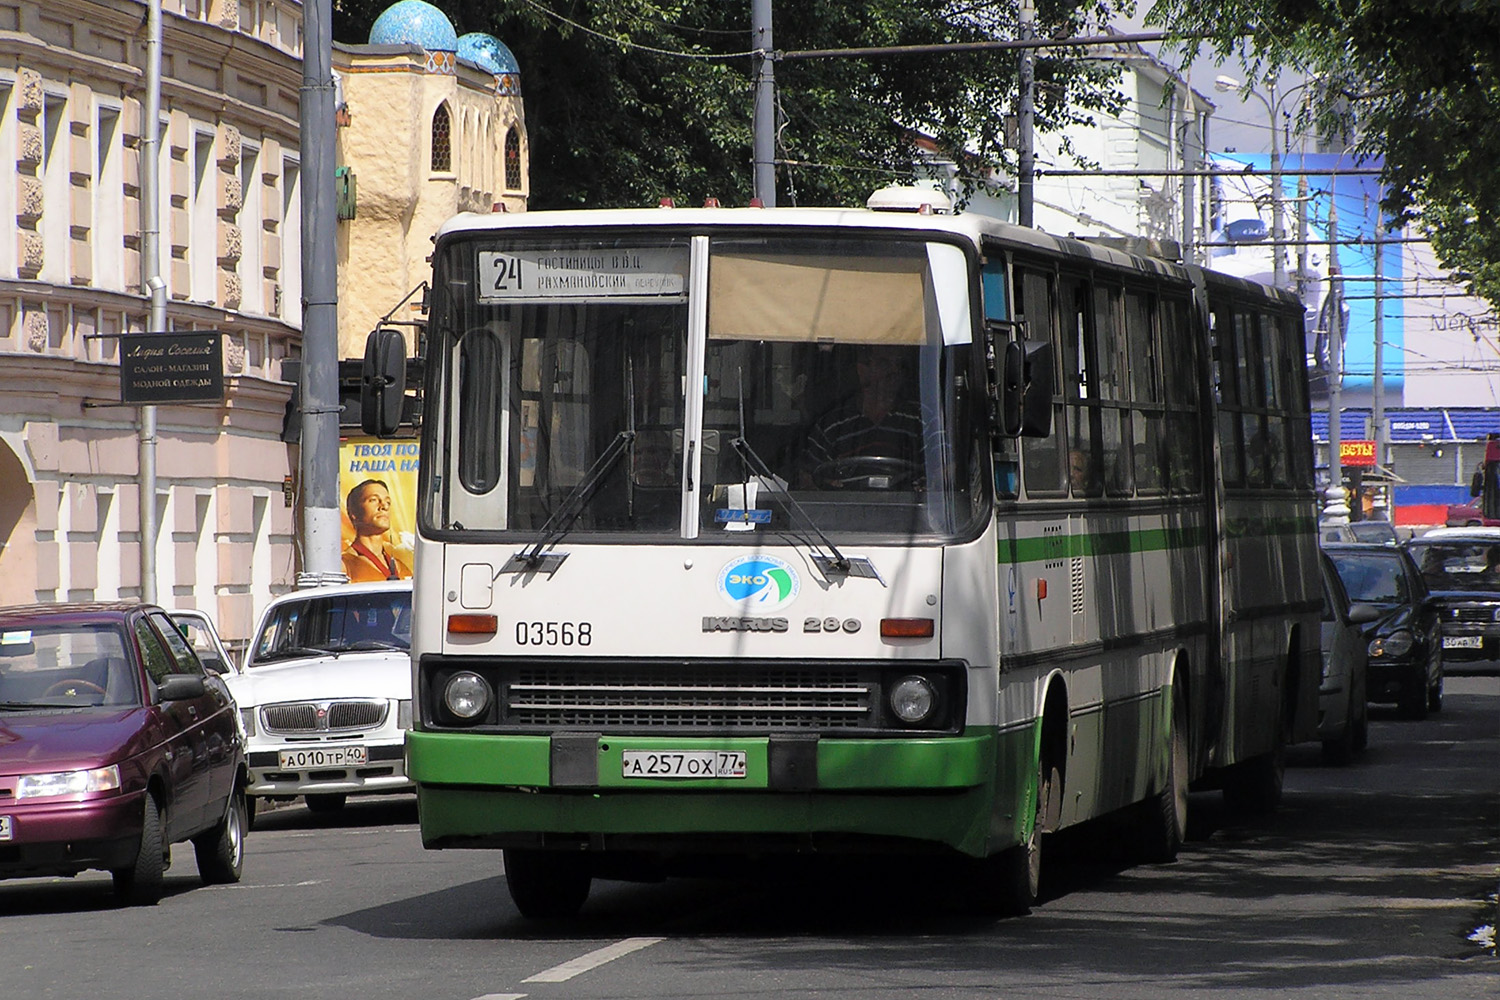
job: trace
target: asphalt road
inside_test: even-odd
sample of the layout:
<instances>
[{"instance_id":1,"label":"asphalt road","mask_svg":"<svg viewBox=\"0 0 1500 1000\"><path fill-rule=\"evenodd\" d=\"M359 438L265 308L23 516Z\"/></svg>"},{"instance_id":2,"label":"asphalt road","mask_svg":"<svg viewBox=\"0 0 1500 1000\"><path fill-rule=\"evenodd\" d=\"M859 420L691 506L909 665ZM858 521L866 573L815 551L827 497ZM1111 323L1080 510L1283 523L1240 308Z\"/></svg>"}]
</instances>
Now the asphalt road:
<instances>
[{"instance_id":1,"label":"asphalt road","mask_svg":"<svg viewBox=\"0 0 1500 1000\"><path fill-rule=\"evenodd\" d=\"M1191 839L1176 864L1131 867L1104 824L1069 836L1051 848L1045 900L1029 917L997 921L956 917L936 903L922 864L885 860L737 879L598 884L580 918L564 924L529 924L511 906L495 852L423 852L412 797L355 801L337 818L314 817L299 805L261 814L247 844L246 878L234 887L202 887L188 846L176 847L166 897L156 908L115 908L107 875L0 883L0 990L6 998L422 998L426 1000L625 998L1095 998L1494 998L1500 991L1494 936L1500 848L1500 676L1450 677L1444 712L1418 724L1375 709L1371 750L1352 768L1324 768L1314 746L1294 750L1283 809L1271 818L1247 822L1224 814L1216 794L1194 795Z\"/></svg>"}]
</instances>

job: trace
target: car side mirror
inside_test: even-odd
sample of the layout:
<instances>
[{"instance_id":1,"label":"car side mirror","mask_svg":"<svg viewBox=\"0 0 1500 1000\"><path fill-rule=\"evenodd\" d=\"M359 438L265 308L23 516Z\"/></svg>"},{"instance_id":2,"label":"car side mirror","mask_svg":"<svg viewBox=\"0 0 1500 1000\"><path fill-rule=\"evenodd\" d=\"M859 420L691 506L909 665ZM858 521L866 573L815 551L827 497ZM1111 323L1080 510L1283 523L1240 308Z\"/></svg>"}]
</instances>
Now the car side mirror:
<instances>
[{"instance_id":1,"label":"car side mirror","mask_svg":"<svg viewBox=\"0 0 1500 1000\"><path fill-rule=\"evenodd\" d=\"M204 677L193 674L169 674L156 685L158 700L164 702L195 699L203 696L206 692Z\"/></svg>"},{"instance_id":2,"label":"car side mirror","mask_svg":"<svg viewBox=\"0 0 1500 1000\"><path fill-rule=\"evenodd\" d=\"M1348 618L1351 623L1361 625L1370 623L1379 619L1383 613L1379 608L1368 604L1357 603L1350 606L1348 613Z\"/></svg>"}]
</instances>

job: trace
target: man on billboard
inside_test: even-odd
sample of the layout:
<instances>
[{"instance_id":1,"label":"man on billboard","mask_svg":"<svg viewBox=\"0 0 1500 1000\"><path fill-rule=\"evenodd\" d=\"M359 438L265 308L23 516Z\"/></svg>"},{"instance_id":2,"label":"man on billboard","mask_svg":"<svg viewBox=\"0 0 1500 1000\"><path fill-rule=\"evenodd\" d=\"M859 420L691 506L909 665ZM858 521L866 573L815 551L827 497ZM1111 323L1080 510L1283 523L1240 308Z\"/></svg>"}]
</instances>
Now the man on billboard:
<instances>
[{"instance_id":1,"label":"man on billboard","mask_svg":"<svg viewBox=\"0 0 1500 1000\"><path fill-rule=\"evenodd\" d=\"M366 479L352 488L346 496L346 512L354 530L354 537L342 554L343 568L351 583L409 578L412 574L411 567L390 543L392 498L386 483L377 479Z\"/></svg>"}]
</instances>

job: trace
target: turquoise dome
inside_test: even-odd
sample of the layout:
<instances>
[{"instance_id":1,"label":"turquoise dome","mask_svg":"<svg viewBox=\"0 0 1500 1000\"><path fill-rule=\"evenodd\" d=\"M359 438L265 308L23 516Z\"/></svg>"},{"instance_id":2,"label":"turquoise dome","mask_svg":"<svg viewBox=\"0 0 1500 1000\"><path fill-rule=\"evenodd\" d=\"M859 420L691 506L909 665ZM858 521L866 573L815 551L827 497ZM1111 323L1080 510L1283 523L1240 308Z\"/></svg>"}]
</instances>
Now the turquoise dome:
<instances>
[{"instance_id":1,"label":"turquoise dome","mask_svg":"<svg viewBox=\"0 0 1500 1000\"><path fill-rule=\"evenodd\" d=\"M519 66L512 52L502 42L488 34L476 32L460 36L457 40L457 57L471 63L483 70L497 76L519 73Z\"/></svg>"},{"instance_id":2,"label":"turquoise dome","mask_svg":"<svg viewBox=\"0 0 1500 1000\"><path fill-rule=\"evenodd\" d=\"M458 38L455 30L445 14L436 7L421 0L400 0L380 15L372 26L368 43L374 45L415 44L429 51L454 52L458 47Z\"/></svg>"}]
</instances>

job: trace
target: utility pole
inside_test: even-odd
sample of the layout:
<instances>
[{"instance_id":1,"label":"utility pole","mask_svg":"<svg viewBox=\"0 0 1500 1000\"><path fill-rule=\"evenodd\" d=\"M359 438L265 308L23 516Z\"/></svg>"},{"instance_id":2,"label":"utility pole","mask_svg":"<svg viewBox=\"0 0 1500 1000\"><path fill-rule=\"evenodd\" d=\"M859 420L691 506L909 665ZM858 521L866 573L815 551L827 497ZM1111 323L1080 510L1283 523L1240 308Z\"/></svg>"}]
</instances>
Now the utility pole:
<instances>
[{"instance_id":1,"label":"utility pole","mask_svg":"<svg viewBox=\"0 0 1500 1000\"><path fill-rule=\"evenodd\" d=\"M1281 145L1275 82L1273 79L1268 85L1270 99L1268 103L1271 130L1272 222L1273 257L1273 286L1279 289L1286 287L1284 256L1285 251L1280 242L1284 239L1283 212L1284 191L1283 187Z\"/></svg>"},{"instance_id":2,"label":"utility pole","mask_svg":"<svg viewBox=\"0 0 1500 1000\"><path fill-rule=\"evenodd\" d=\"M1298 176L1296 213L1297 223L1297 238L1296 265L1297 271L1294 283L1295 291L1299 299L1304 299L1306 288L1307 246L1307 211L1308 185L1306 175Z\"/></svg>"},{"instance_id":3,"label":"utility pole","mask_svg":"<svg viewBox=\"0 0 1500 1000\"><path fill-rule=\"evenodd\" d=\"M1377 211L1375 240L1374 277L1374 356L1372 394L1372 415L1376 460L1380 466L1389 468L1383 377L1383 256L1384 244L1382 239L1383 231L1380 216ZM1385 515L1389 518L1389 505L1385 503Z\"/></svg>"},{"instance_id":4,"label":"utility pole","mask_svg":"<svg viewBox=\"0 0 1500 1000\"><path fill-rule=\"evenodd\" d=\"M162 48L162 0L150 0L148 7L147 80L146 102L143 114L140 169L143 279L149 298L147 333L166 332L166 285L161 276L159 155ZM153 404L140 408L138 435L138 486L140 595L143 602L157 603L156 543L158 530L156 514L157 452L157 409Z\"/></svg>"},{"instance_id":5,"label":"utility pole","mask_svg":"<svg viewBox=\"0 0 1500 1000\"><path fill-rule=\"evenodd\" d=\"M1348 524L1350 511L1347 502L1347 492L1344 488L1341 461L1341 392L1343 353L1342 307L1342 279L1337 253L1337 217L1336 200L1331 189L1329 217L1329 353L1329 477L1323 521L1329 524Z\"/></svg>"},{"instance_id":6,"label":"utility pole","mask_svg":"<svg viewBox=\"0 0 1500 1000\"><path fill-rule=\"evenodd\" d=\"M751 46L755 51L755 87L753 109L753 194L764 207L776 207L775 166L775 95L774 56L771 0L752 0Z\"/></svg>"},{"instance_id":7,"label":"utility pole","mask_svg":"<svg viewBox=\"0 0 1500 1000\"><path fill-rule=\"evenodd\" d=\"M304 69L300 97L300 150L302 166L302 268L304 295L301 382L300 493L302 501L302 569L297 579L301 587L345 582L340 553L342 544L338 486L339 406L336 248L337 242L335 174L335 111L332 73L331 0L309 0L304 5Z\"/></svg>"},{"instance_id":8,"label":"utility pole","mask_svg":"<svg viewBox=\"0 0 1500 1000\"><path fill-rule=\"evenodd\" d=\"M1034 49L1023 48L1020 55L1019 68L1018 123L1018 207L1017 222L1024 227L1033 227L1034 221ZM1020 0L1019 39L1024 42L1032 40L1035 32L1035 12L1034 0Z\"/></svg>"}]
</instances>

